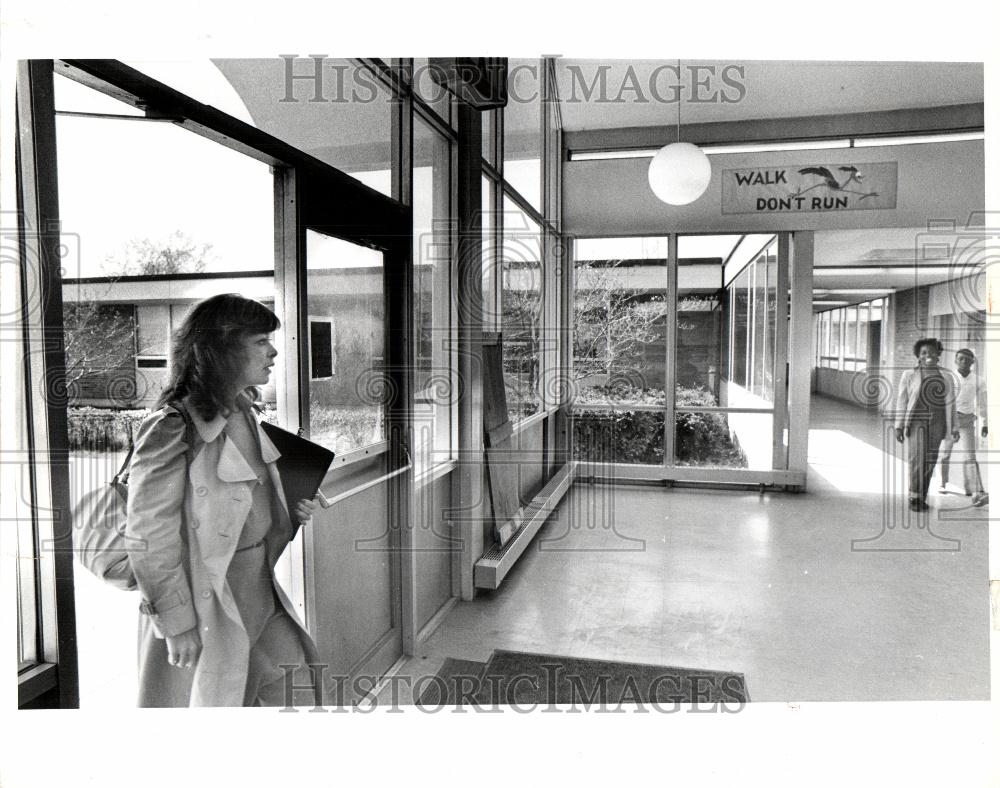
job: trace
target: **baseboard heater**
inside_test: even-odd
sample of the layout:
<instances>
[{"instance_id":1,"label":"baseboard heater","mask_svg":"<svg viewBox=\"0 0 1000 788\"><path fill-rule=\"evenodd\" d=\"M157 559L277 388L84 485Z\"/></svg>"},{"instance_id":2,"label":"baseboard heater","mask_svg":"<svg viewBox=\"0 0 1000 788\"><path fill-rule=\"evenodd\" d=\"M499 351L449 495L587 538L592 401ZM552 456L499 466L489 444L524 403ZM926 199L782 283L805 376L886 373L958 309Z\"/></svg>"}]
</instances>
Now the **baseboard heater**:
<instances>
[{"instance_id":1,"label":"baseboard heater","mask_svg":"<svg viewBox=\"0 0 1000 788\"><path fill-rule=\"evenodd\" d=\"M556 508L574 481L576 469L576 461L569 461L556 473L524 509L522 525L502 548L494 544L474 565L474 585L478 588L493 590L499 587L504 578L522 554L543 524Z\"/></svg>"}]
</instances>

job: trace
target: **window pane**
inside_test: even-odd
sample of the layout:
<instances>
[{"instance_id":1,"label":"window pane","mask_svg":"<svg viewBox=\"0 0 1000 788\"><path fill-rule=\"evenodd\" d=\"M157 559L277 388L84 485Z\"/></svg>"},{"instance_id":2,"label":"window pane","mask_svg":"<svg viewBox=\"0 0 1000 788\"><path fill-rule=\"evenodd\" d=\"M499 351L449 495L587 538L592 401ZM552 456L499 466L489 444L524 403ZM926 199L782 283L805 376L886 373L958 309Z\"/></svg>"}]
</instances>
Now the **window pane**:
<instances>
[{"instance_id":1,"label":"window pane","mask_svg":"<svg viewBox=\"0 0 1000 788\"><path fill-rule=\"evenodd\" d=\"M857 335L858 310L857 306L851 306L846 310L845 325L845 357L855 358L857 353Z\"/></svg>"},{"instance_id":2,"label":"window pane","mask_svg":"<svg viewBox=\"0 0 1000 788\"><path fill-rule=\"evenodd\" d=\"M752 390L757 396L764 396L764 373L767 356L767 269L766 258L763 254L754 265L754 281L752 295L753 302L752 307L754 332L751 351L753 359L752 363L753 367Z\"/></svg>"},{"instance_id":3,"label":"window pane","mask_svg":"<svg viewBox=\"0 0 1000 788\"><path fill-rule=\"evenodd\" d=\"M541 61L510 59L508 73L508 103L504 110L504 167L503 171L504 179L526 199L537 210L542 211L541 200Z\"/></svg>"},{"instance_id":4,"label":"window pane","mask_svg":"<svg viewBox=\"0 0 1000 788\"><path fill-rule=\"evenodd\" d=\"M168 305L162 304L140 304L135 306L136 316L136 351L138 356L165 357L169 354L170 327L170 311Z\"/></svg>"},{"instance_id":5,"label":"window pane","mask_svg":"<svg viewBox=\"0 0 1000 788\"><path fill-rule=\"evenodd\" d=\"M385 355L383 261L381 252L306 230L308 311L311 320L329 320L336 325L333 348L337 365L328 379L311 381L309 389L309 435L312 440L327 446L340 454L384 440L385 395L390 386L384 366Z\"/></svg>"},{"instance_id":6,"label":"window pane","mask_svg":"<svg viewBox=\"0 0 1000 788\"><path fill-rule=\"evenodd\" d=\"M776 351L777 301L778 263L776 253L778 245L774 244L768 249L767 264L766 289L766 314L763 370L762 397L769 402L774 402L774 370Z\"/></svg>"},{"instance_id":7,"label":"window pane","mask_svg":"<svg viewBox=\"0 0 1000 788\"><path fill-rule=\"evenodd\" d=\"M772 433L773 414L768 413L681 412L675 415L675 461L677 465L746 468L752 470L770 470L773 464Z\"/></svg>"},{"instance_id":8,"label":"window pane","mask_svg":"<svg viewBox=\"0 0 1000 788\"><path fill-rule=\"evenodd\" d=\"M504 201L501 285L501 327L503 346L503 356L508 412L512 423L537 412L541 405L539 389L541 355L540 350L542 307L541 235L539 226L505 196Z\"/></svg>"},{"instance_id":9,"label":"window pane","mask_svg":"<svg viewBox=\"0 0 1000 788\"><path fill-rule=\"evenodd\" d=\"M497 166L494 133L497 115L497 110L488 110L480 113L481 118L482 138L482 158L495 167Z\"/></svg>"},{"instance_id":10,"label":"window pane","mask_svg":"<svg viewBox=\"0 0 1000 788\"><path fill-rule=\"evenodd\" d=\"M731 351L731 361L730 368L732 382L744 387L748 384L747 364L749 356L749 310L750 302L749 295L750 269L749 267L738 275L729 288L730 312L733 341Z\"/></svg>"},{"instance_id":11,"label":"window pane","mask_svg":"<svg viewBox=\"0 0 1000 788\"><path fill-rule=\"evenodd\" d=\"M665 239L585 239L575 242L574 314L574 369L577 403L627 403L665 404L666 368L666 308L667 256Z\"/></svg>"},{"instance_id":12,"label":"window pane","mask_svg":"<svg viewBox=\"0 0 1000 788\"><path fill-rule=\"evenodd\" d=\"M413 62L413 84L414 92L421 98L447 123L449 122L450 94L444 85L445 77L443 70L435 66L430 66L428 58L415 58Z\"/></svg>"},{"instance_id":13,"label":"window pane","mask_svg":"<svg viewBox=\"0 0 1000 788\"><path fill-rule=\"evenodd\" d=\"M496 229L495 212L493 207L494 197L494 181L483 176L481 184L482 196L481 208L482 214L482 278L483 324L484 330L493 331L499 330L499 310L497 306L497 274L499 262L499 247L495 235Z\"/></svg>"},{"instance_id":14,"label":"window pane","mask_svg":"<svg viewBox=\"0 0 1000 788\"><path fill-rule=\"evenodd\" d=\"M289 60L279 58L257 59L221 59L213 61L239 95L257 127L352 176L385 195L391 195L390 165L392 102L390 93L367 69L344 58L323 58L319 63L313 58L302 57Z\"/></svg>"},{"instance_id":15,"label":"window pane","mask_svg":"<svg viewBox=\"0 0 1000 788\"><path fill-rule=\"evenodd\" d=\"M864 304L859 307L858 320L858 347L856 357L862 360L867 360L868 346L869 304Z\"/></svg>"},{"instance_id":16,"label":"window pane","mask_svg":"<svg viewBox=\"0 0 1000 788\"><path fill-rule=\"evenodd\" d=\"M681 258L678 270L678 309L676 317L676 345L675 363L676 403L698 403L715 406L719 404L721 355L723 325L723 304L720 287L722 271L722 260L685 260Z\"/></svg>"},{"instance_id":17,"label":"window pane","mask_svg":"<svg viewBox=\"0 0 1000 788\"><path fill-rule=\"evenodd\" d=\"M318 320L310 319L310 336L309 340L310 346L310 378L313 380L331 377L334 372L333 341L333 321L328 319Z\"/></svg>"},{"instance_id":18,"label":"window pane","mask_svg":"<svg viewBox=\"0 0 1000 788\"><path fill-rule=\"evenodd\" d=\"M448 221L451 197L451 147L448 140L415 116L414 123L413 214L414 230L414 282L413 305L414 337L414 433L413 460L418 471L451 458L451 404L454 400L454 389L452 355L451 284L451 234Z\"/></svg>"}]
</instances>

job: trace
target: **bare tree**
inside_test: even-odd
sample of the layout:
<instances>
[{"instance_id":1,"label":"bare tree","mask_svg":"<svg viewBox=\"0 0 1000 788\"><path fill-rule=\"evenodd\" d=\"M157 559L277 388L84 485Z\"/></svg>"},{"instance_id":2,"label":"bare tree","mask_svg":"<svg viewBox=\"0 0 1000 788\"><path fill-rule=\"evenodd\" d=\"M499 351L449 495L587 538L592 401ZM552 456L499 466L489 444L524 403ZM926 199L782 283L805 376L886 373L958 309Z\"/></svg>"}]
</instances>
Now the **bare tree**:
<instances>
[{"instance_id":1,"label":"bare tree","mask_svg":"<svg viewBox=\"0 0 1000 788\"><path fill-rule=\"evenodd\" d=\"M643 349L661 337L667 310L665 295L628 287L627 274L623 269L621 259L599 264L577 263L574 308L574 375L577 380L597 374L606 376L609 381L615 378L640 376L649 369L643 358Z\"/></svg>"},{"instance_id":2,"label":"bare tree","mask_svg":"<svg viewBox=\"0 0 1000 788\"><path fill-rule=\"evenodd\" d=\"M71 392L77 391L80 380L86 376L126 367L136 354L135 339L135 324L131 310L96 300L74 302L64 302L64 342L66 366L66 387Z\"/></svg>"},{"instance_id":3,"label":"bare tree","mask_svg":"<svg viewBox=\"0 0 1000 788\"><path fill-rule=\"evenodd\" d=\"M128 242L121 257L107 256L104 267L111 271L113 275L132 276L167 275L185 273L200 273L205 270L208 257L213 247L210 243L199 244L179 230L174 232L163 241L141 239Z\"/></svg>"},{"instance_id":4,"label":"bare tree","mask_svg":"<svg viewBox=\"0 0 1000 788\"><path fill-rule=\"evenodd\" d=\"M64 341L66 364L66 386L71 395L79 396L81 381L88 377L106 375L116 370L133 370L135 356L144 352L137 345L135 317L132 307L112 303L114 284L123 276L143 276L199 273L205 270L212 244L199 244L178 229L163 241L137 239L127 243L121 256L107 256L104 269L110 273L110 282L102 294L88 294L88 300L64 301Z\"/></svg>"}]
</instances>

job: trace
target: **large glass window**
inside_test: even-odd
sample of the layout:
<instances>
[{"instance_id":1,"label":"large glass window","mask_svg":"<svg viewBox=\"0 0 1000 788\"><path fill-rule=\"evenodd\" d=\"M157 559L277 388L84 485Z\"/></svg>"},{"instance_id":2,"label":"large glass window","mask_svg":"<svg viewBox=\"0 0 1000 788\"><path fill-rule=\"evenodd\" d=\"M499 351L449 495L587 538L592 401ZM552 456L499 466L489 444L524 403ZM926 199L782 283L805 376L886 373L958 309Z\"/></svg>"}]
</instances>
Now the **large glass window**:
<instances>
[{"instance_id":1,"label":"large glass window","mask_svg":"<svg viewBox=\"0 0 1000 788\"><path fill-rule=\"evenodd\" d=\"M880 337L882 314L884 298L863 303L820 312L815 315L817 342L817 366L851 372L864 370L869 362L869 343L873 331L877 331L876 338Z\"/></svg>"},{"instance_id":2,"label":"large glass window","mask_svg":"<svg viewBox=\"0 0 1000 788\"><path fill-rule=\"evenodd\" d=\"M576 242L574 255L573 360L576 396L573 408L575 457L596 462L661 465L664 457L664 408L666 397L667 238L628 238L624 239L581 239Z\"/></svg>"},{"instance_id":3,"label":"large glass window","mask_svg":"<svg viewBox=\"0 0 1000 788\"><path fill-rule=\"evenodd\" d=\"M541 404L539 385L541 370L541 324L543 313L543 282L541 232L539 225L510 199L504 195L502 259L501 266L501 327L503 347L503 358L508 410L511 422L516 422L539 411Z\"/></svg>"},{"instance_id":4,"label":"large glass window","mask_svg":"<svg viewBox=\"0 0 1000 788\"><path fill-rule=\"evenodd\" d=\"M449 220L451 203L451 146L449 140L415 115L413 155L414 289L413 301L414 367L414 429L413 458L417 471L451 458L452 404L454 400L451 278L452 240Z\"/></svg>"},{"instance_id":5,"label":"large glass window","mask_svg":"<svg viewBox=\"0 0 1000 788\"><path fill-rule=\"evenodd\" d=\"M541 95L543 74L541 61L510 59L508 69L508 102L504 110L503 131L503 178L516 190L538 211L542 211L542 112Z\"/></svg>"},{"instance_id":6,"label":"large glass window","mask_svg":"<svg viewBox=\"0 0 1000 788\"><path fill-rule=\"evenodd\" d=\"M598 462L772 470L773 466L773 413L778 264L773 243L762 250L760 237L744 248L752 251L725 286L725 269L747 236L679 236L677 245L676 294L669 293L669 249L668 238L580 239L575 245L574 358L576 397L573 409L576 459ZM664 436L664 420L673 409L672 435ZM674 380L669 401L665 392L669 376ZM665 458L665 449L672 444L673 454Z\"/></svg>"},{"instance_id":7,"label":"large glass window","mask_svg":"<svg viewBox=\"0 0 1000 788\"><path fill-rule=\"evenodd\" d=\"M63 262L63 325L66 368L70 501L109 482L119 468L141 422L158 399L169 376L170 337L195 303L218 293L238 292L274 307L273 176L266 165L172 124L58 113L56 120L59 207L63 247L69 252ZM132 707L137 682L134 653L136 595L111 588L84 570L74 573L81 707ZM66 78L55 75L56 113L84 112L132 116L131 108ZM278 403L275 385L286 359L279 355L271 383L261 392L265 407L273 411Z\"/></svg>"}]
</instances>

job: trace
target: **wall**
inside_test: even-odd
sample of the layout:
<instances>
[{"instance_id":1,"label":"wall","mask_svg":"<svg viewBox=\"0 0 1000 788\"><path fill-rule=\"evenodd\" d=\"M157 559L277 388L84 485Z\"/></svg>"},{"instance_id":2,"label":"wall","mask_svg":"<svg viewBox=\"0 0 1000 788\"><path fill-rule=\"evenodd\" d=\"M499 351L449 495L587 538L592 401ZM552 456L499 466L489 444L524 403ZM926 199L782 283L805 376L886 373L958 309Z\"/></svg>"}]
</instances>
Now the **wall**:
<instances>
[{"instance_id":1,"label":"wall","mask_svg":"<svg viewBox=\"0 0 1000 788\"><path fill-rule=\"evenodd\" d=\"M450 527L444 519L444 514L451 501L451 472L417 484L414 499L414 509L411 515L414 529L414 545L416 552L416 628L417 634L452 596L451 568L452 556L452 544L450 540Z\"/></svg>"},{"instance_id":2,"label":"wall","mask_svg":"<svg viewBox=\"0 0 1000 788\"><path fill-rule=\"evenodd\" d=\"M878 403L877 388L865 382L869 376L868 369L855 372L819 367L814 369L813 391L818 394L845 401L855 405L866 407L875 407Z\"/></svg>"},{"instance_id":3,"label":"wall","mask_svg":"<svg viewBox=\"0 0 1000 788\"><path fill-rule=\"evenodd\" d=\"M885 372L892 371L895 381L904 369L914 366L913 345L919 338L929 335L928 311L930 288L913 288L895 293L890 297L890 310L894 328L894 338L887 358L883 359L882 367Z\"/></svg>"},{"instance_id":4,"label":"wall","mask_svg":"<svg viewBox=\"0 0 1000 788\"><path fill-rule=\"evenodd\" d=\"M579 236L659 234L666 232L752 232L806 229L850 229L874 227L923 227L946 208L949 217L967 217L971 212L983 210L985 184L983 142L975 141L957 143L719 155L710 158L714 175L705 194L691 205L678 207L663 204L652 193L647 182L648 159L629 159L565 162L563 171L564 231ZM721 215L721 169L898 161L897 208L882 210L852 210L843 212Z\"/></svg>"}]
</instances>

